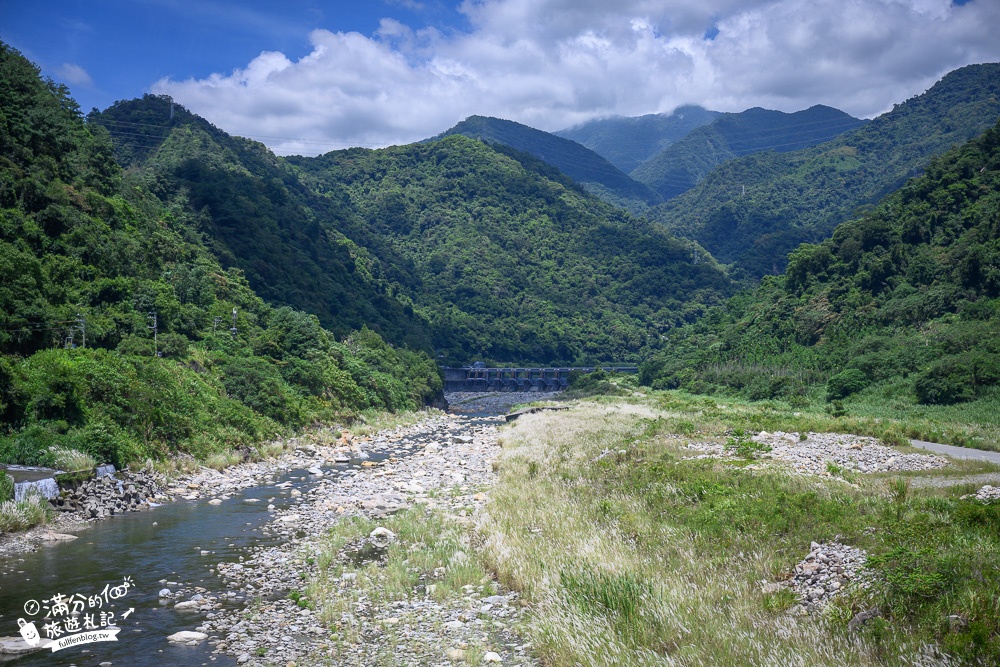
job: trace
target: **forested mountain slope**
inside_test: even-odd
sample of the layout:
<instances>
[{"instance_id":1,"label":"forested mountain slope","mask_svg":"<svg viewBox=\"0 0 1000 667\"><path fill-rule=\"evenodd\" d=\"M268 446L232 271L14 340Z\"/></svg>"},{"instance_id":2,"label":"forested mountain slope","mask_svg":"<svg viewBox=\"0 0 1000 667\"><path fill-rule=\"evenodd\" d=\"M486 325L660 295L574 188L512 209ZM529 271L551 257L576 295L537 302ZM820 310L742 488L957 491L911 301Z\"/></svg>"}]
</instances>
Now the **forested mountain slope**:
<instances>
[{"instance_id":1,"label":"forested mountain slope","mask_svg":"<svg viewBox=\"0 0 1000 667\"><path fill-rule=\"evenodd\" d=\"M592 121L553 133L558 136L575 141L601 155L624 173L629 174L641 164L654 156L695 129L711 123L721 112L711 111L697 105L684 105L667 114L649 114L637 117L623 117L619 116Z\"/></svg>"},{"instance_id":2,"label":"forested mountain slope","mask_svg":"<svg viewBox=\"0 0 1000 667\"><path fill-rule=\"evenodd\" d=\"M531 155L558 169L588 190L608 202L634 212L660 202L660 197L644 185L634 180L597 153L574 141L515 122L491 117L472 116L435 138L458 134L483 141L490 144L502 144Z\"/></svg>"},{"instance_id":3,"label":"forested mountain slope","mask_svg":"<svg viewBox=\"0 0 1000 667\"><path fill-rule=\"evenodd\" d=\"M697 187L651 210L649 215L677 233L697 240L721 262L733 263L754 278L783 271L787 253L803 242L816 242L830 235L837 224L850 217L861 206L873 204L921 170L932 157L983 132L1000 118L1000 63L968 66L950 73L926 92L903 103L862 127L815 147L787 153L760 153L731 160L713 169Z\"/></svg>"},{"instance_id":4,"label":"forested mountain slope","mask_svg":"<svg viewBox=\"0 0 1000 667\"><path fill-rule=\"evenodd\" d=\"M149 191L180 214L190 216L223 266L241 268L253 289L269 302L289 305L316 315L323 325L339 336L366 325L392 342L429 350L427 323L414 315L412 309L388 293L388 280L368 251L347 238L340 230L353 226L351 207L335 197L315 197L305 191L293 170L260 143L229 135L166 98L148 95L140 99L119 102L102 112L90 114L89 123L109 129L117 154Z\"/></svg>"},{"instance_id":5,"label":"forested mountain slope","mask_svg":"<svg viewBox=\"0 0 1000 667\"><path fill-rule=\"evenodd\" d=\"M574 363L598 361L637 361L665 329L692 319L730 290L729 278L703 250L598 201L558 172L533 157L499 144L488 145L462 136L449 136L439 141L377 150L355 149L333 152L317 158L287 158L317 195L347 197L367 231L383 238L395 254L412 266L412 276L398 287L431 320L435 350L451 363L480 357L503 362Z\"/></svg>"},{"instance_id":6,"label":"forested mountain slope","mask_svg":"<svg viewBox=\"0 0 1000 667\"><path fill-rule=\"evenodd\" d=\"M709 124L695 129L640 165L630 173L633 178L645 184L668 200L692 188L716 166L734 158L765 151L787 152L802 149L830 140L843 133L866 123L834 108L817 105L808 109L792 113L754 108L738 113L726 113L719 116Z\"/></svg>"},{"instance_id":7,"label":"forested mountain slope","mask_svg":"<svg viewBox=\"0 0 1000 667\"><path fill-rule=\"evenodd\" d=\"M113 158L109 136L102 126L85 123L66 88L41 79L38 68L0 41L0 462L52 463L55 448L80 449L118 465L153 457L224 455L237 458L270 434L318 420L344 420L367 408L394 409L418 407L441 393L441 378L427 354L389 348L375 333L364 329L339 342L311 315L283 306L268 306L254 293L238 268L223 268L204 243L203 220L187 204L182 188L156 183L141 171L123 171ZM163 202L153 192L172 192Z\"/></svg>"},{"instance_id":8,"label":"forested mountain slope","mask_svg":"<svg viewBox=\"0 0 1000 667\"><path fill-rule=\"evenodd\" d=\"M882 403L915 400L928 405L1000 398L1000 215L1000 123L976 139L930 162L923 177L915 178L864 215L838 226L831 239L793 251L785 275L766 279L756 290L739 295L695 324L672 334L665 350L643 369L643 380L658 387L683 387L699 391L724 389L739 390L755 398L786 397L808 393L812 384L825 382L829 398L838 399L863 391Z\"/></svg>"},{"instance_id":9,"label":"forested mountain slope","mask_svg":"<svg viewBox=\"0 0 1000 667\"><path fill-rule=\"evenodd\" d=\"M137 157L129 170L165 203L195 220L220 261L242 268L270 302L292 301L337 331L364 323L392 340L433 350L442 362L460 364L475 358L521 363L638 360L642 349L657 342L659 330L692 319L704 308L730 292L730 280L703 250L601 203L552 166L508 147L451 135L440 141L374 151L340 151L316 158L277 158L260 145L227 135L167 100L148 96L142 100L120 103L90 119L111 129L119 154ZM163 136L152 141L129 130L135 126ZM156 122L168 124L166 132L156 129Z\"/></svg>"}]
</instances>

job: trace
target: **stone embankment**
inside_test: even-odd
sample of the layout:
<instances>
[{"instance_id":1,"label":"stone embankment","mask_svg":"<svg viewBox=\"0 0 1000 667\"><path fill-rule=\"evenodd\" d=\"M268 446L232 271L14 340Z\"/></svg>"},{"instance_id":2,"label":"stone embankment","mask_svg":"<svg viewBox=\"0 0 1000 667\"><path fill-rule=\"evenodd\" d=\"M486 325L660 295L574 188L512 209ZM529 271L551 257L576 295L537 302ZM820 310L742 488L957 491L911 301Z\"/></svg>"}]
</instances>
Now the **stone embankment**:
<instances>
[{"instance_id":1,"label":"stone embankment","mask_svg":"<svg viewBox=\"0 0 1000 667\"><path fill-rule=\"evenodd\" d=\"M76 489L66 492L52 502L57 510L75 513L81 520L98 520L131 511L137 511L148 508L150 500L157 495L163 480L162 476L146 470L136 472L122 471L115 476L107 475L82 482Z\"/></svg>"},{"instance_id":2,"label":"stone embankment","mask_svg":"<svg viewBox=\"0 0 1000 667\"><path fill-rule=\"evenodd\" d=\"M363 516L376 521L406 507L421 506L443 513L448 521L468 524L473 513L486 502L488 489L496 477L492 463L498 455L497 430L504 419L441 416L414 426L381 433L364 441L341 442L338 446L302 445L284 456L278 466L306 472L299 478L274 485L274 501L282 497L290 501L280 508L272 502L273 517L263 531L282 540L278 546L259 547L236 563L219 563L215 569L222 583L219 593L199 592L197 599L182 592L163 591L179 610L200 614L192 629L215 644L215 652L231 654L243 665L335 662L339 665L375 665L378 652L386 650L386 627L393 626L393 660L401 664L442 664L479 656L479 660L515 665L534 665L527 648L511 629L525 613L512 592L491 595L481 586L468 586L458 595L436 600L432 582L385 607L375 606L364 593L353 602L354 643L345 646L320 620L318 610L301 607L289 596L317 573L317 552L329 527L349 516ZM214 475L190 480L167 491L185 496L213 494L213 499L227 498L258 477L252 463L216 479ZM345 573L337 594L351 595L357 582ZM380 548L394 537L375 532L364 541ZM246 609L233 609L226 600L259 600ZM174 641L200 642L199 635L187 635ZM353 546L364 551L365 543Z\"/></svg>"}]
</instances>

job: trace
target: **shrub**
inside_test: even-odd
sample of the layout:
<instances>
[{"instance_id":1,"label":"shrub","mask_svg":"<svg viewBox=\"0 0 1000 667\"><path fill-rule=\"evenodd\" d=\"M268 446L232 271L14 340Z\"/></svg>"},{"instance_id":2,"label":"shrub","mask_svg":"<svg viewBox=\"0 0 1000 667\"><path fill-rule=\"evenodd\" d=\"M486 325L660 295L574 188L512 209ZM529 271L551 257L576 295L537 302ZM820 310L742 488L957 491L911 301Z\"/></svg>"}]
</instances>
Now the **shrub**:
<instances>
[{"instance_id":1,"label":"shrub","mask_svg":"<svg viewBox=\"0 0 1000 667\"><path fill-rule=\"evenodd\" d=\"M830 401L838 399L843 399L864 389L869 385L869 379L862 371L854 368L850 368L829 378L827 382L827 400Z\"/></svg>"},{"instance_id":2,"label":"shrub","mask_svg":"<svg viewBox=\"0 0 1000 667\"><path fill-rule=\"evenodd\" d=\"M91 470L96 467L97 463L93 457L86 453L79 450L65 447L51 447L49 451L49 459L54 467L69 472L73 472L87 470Z\"/></svg>"},{"instance_id":3,"label":"shrub","mask_svg":"<svg viewBox=\"0 0 1000 667\"><path fill-rule=\"evenodd\" d=\"M20 501L8 500L0 503L0 533L20 531L48 522L52 511L48 502L41 494L31 493Z\"/></svg>"},{"instance_id":4,"label":"shrub","mask_svg":"<svg viewBox=\"0 0 1000 667\"><path fill-rule=\"evenodd\" d=\"M4 502L13 498L14 488L14 480L4 471L0 469L0 502Z\"/></svg>"},{"instance_id":5,"label":"shrub","mask_svg":"<svg viewBox=\"0 0 1000 667\"><path fill-rule=\"evenodd\" d=\"M229 396L239 401L256 412L280 422L287 421L289 406L286 391L287 386L274 366L257 357L231 359L222 369L222 381Z\"/></svg>"},{"instance_id":6,"label":"shrub","mask_svg":"<svg viewBox=\"0 0 1000 667\"><path fill-rule=\"evenodd\" d=\"M758 454L771 451L772 448L767 444L754 441L743 429L734 429L733 434L727 441L726 450L729 451L742 458L749 459L756 458Z\"/></svg>"},{"instance_id":7,"label":"shrub","mask_svg":"<svg viewBox=\"0 0 1000 667\"><path fill-rule=\"evenodd\" d=\"M936 362L919 374L914 381L914 392L919 402L925 404L951 404L974 400L979 391L1000 381L1000 355L970 352L945 357Z\"/></svg>"}]
</instances>

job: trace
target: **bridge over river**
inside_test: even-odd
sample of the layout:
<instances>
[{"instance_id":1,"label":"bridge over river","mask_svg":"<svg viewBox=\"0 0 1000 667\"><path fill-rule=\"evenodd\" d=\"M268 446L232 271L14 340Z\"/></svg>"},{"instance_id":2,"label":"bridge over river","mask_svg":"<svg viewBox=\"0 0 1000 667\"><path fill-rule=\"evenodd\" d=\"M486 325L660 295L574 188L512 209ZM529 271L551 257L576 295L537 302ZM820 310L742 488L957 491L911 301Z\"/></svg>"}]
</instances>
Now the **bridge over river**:
<instances>
[{"instance_id":1,"label":"bridge over river","mask_svg":"<svg viewBox=\"0 0 1000 667\"><path fill-rule=\"evenodd\" d=\"M564 367L560 368L525 367L521 368L490 368L474 365L460 368L444 368L444 391L449 392L477 392L498 391L521 392L546 392L559 391L568 387L570 372L588 373L600 370L619 373L638 373L638 367L632 366Z\"/></svg>"}]
</instances>

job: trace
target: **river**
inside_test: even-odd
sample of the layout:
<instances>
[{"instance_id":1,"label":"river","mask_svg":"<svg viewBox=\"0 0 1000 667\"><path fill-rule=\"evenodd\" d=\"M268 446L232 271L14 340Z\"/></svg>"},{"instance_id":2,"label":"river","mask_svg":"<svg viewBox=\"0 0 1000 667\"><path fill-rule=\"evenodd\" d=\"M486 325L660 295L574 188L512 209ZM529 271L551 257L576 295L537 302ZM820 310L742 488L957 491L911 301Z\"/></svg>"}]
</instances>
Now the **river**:
<instances>
[{"instance_id":1,"label":"river","mask_svg":"<svg viewBox=\"0 0 1000 667\"><path fill-rule=\"evenodd\" d=\"M215 647L210 641L191 645L170 643L165 638L178 631L193 630L204 621L201 613L174 610L177 599L160 599L160 589L184 590L186 600L202 586L206 595L226 593L214 569L218 562L238 562L255 547L277 543L261 529L273 516L267 507L270 501L278 512L292 503L291 488L278 488L274 485L291 480L294 488L305 494L318 479L302 469L278 472L268 483L238 491L220 505L210 505L206 496L198 500L167 503L147 511L122 515L91 524L72 541L44 543L36 551L0 560L0 635L18 636L20 619L31 621L45 638L45 610L62 600L74 598L80 624L91 614L95 626L101 626L100 612L111 613L118 628L117 641L86 644L20 656L0 656L18 667L49 665L99 666L108 664L145 666L174 665L181 667L237 664L231 656L213 653ZM526 396L485 397L486 405L477 406L464 397L467 416L503 413L510 404L526 400ZM222 605L240 609L245 601L234 592ZM112 599L107 591L118 591L120 597ZM341 471L357 463L336 465ZM34 614L33 600L43 609Z\"/></svg>"}]
</instances>

